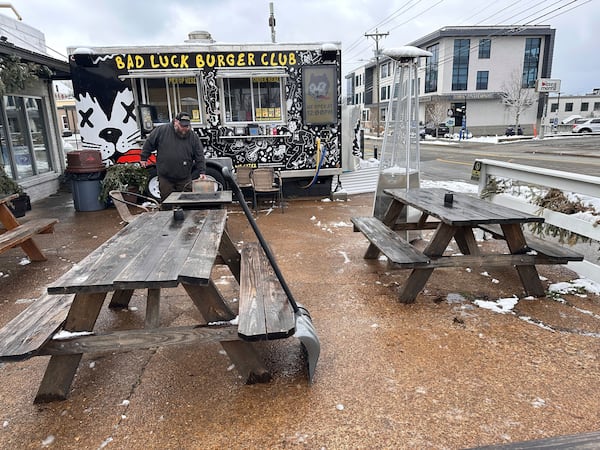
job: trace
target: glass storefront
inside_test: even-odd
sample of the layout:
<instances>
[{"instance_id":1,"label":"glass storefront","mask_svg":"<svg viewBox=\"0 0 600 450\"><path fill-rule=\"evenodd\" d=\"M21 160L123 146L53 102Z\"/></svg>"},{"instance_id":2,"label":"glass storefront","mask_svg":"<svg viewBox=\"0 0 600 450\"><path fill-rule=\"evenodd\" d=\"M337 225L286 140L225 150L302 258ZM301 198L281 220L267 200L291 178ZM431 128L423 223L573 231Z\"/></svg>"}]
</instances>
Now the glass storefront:
<instances>
[{"instance_id":1,"label":"glass storefront","mask_svg":"<svg viewBox=\"0 0 600 450\"><path fill-rule=\"evenodd\" d=\"M42 98L8 95L3 97L1 107L0 139L2 149L0 157L6 173L14 179L20 180L48 172L53 170L50 154L48 131L43 106Z\"/></svg>"}]
</instances>

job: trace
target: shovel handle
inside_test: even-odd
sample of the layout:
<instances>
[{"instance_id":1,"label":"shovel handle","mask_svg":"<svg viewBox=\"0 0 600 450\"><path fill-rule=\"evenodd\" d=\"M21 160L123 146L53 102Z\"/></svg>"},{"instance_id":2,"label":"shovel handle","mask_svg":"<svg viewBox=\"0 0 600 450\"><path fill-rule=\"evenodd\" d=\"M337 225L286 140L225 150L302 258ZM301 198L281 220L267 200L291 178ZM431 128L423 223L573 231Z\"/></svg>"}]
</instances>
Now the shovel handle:
<instances>
[{"instance_id":1,"label":"shovel handle","mask_svg":"<svg viewBox=\"0 0 600 450\"><path fill-rule=\"evenodd\" d=\"M295 313L299 313L299 308L280 270L270 249L262 235L240 189L233 177L228 167L222 166L221 171L223 175L229 182L232 187L237 199L243 210L269 261L283 289L287 296L289 302Z\"/></svg>"}]
</instances>

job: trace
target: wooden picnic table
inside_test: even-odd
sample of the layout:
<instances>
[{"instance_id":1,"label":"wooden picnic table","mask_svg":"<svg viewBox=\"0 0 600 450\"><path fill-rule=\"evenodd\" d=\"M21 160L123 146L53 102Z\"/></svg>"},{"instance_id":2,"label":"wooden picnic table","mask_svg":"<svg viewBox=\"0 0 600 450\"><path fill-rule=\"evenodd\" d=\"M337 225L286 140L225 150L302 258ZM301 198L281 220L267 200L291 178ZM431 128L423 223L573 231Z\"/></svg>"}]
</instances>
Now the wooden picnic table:
<instances>
[{"instance_id":1,"label":"wooden picnic table","mask_svg":"<svg viewBox=\"0 0 600 450\"><path fill-rule=\"evenodd\" d=\"M231 322L236 316L212 280L211 273L214 263L226 264L238 281L244 284L240 253L232 242L225 228L227 213L226 209L185 210L184 220L175 220L173 210L142 214L103 244L48 287L48 294L35 302L0 331L3 346L0 361L17 361L40 355L52 355L34 402L45 402L66 398L83 353L109 351L129 351L141 348L219 341L246 382L262 382L270 380L270 375L251 343L241 339L235 321ZM126 308L135 289L147 289L147 302L144 328L132 330L94 331L94 326L107 294L112 292L109 308ZM159 313L162 290L182 285L193 303L204 317L206 324L174 327L161 326ZM278 305L270 304L265 308L270 310L285 309L286 313L274 314L280 319L287 317L286 329L277 329L277 337L288 337L294 333L294 315L285 297L277 296ZM53 337L59 328L64 337L59 339ZM243 339L256 340L262 337L250 335ZM257 301L253 299L254 310L258 310ZM261 292L260 284L252 293Z\"/></svg>"},{"instance_id":2,"label":"wooden picnic table","mask_svg":"<svg viewBox=\"0 0 600 450\"><path fill-rule=\"evenodd\" d=\"M31 220L21 224L14 215L8 206L8 203L17 198L19 194L13 194L0 197L0 221L5 229L0 235L0 253L19 245L27 255L31 261L45 261L46 257L33 239L34 234L53 233L54 225L59 221L56 219L39 219Z\"/></svg>"},{"instance_id":3,"label":"wooden picnic table","mask_svg":"<svg viewBox=\"0 0 600 450\"><path fill-rule=\"evenodd\" d=\"M436 267L468 267L474 265L515 266L527 295L544 296L545 292L538 275L536 264L564 264L570 261L581 261L583 256L565 248L534 239L525 238L522 224L543 222L544 218L495 204L465 193L458 193L438 188L417 188L413 189L389 189L383 190L392 200L383 218L369 217L356 217L352 219L356 230L361 232L371 241L364 258L371 259L377 258L380 252L384 253L392 264L399 268L413 269L400 293L400 301L413 302L428 280ZM506 240L508 253L483 254L476 243L474 232L477 228L493 230L494 234ZM421 252L397 234L398 230L435 230L425 249ZM409 216L404 212L410 206L421 213L417 222L398 219ZM443 256L453 238L456 242L462 255Z\"/></svg>"}]
</instances>

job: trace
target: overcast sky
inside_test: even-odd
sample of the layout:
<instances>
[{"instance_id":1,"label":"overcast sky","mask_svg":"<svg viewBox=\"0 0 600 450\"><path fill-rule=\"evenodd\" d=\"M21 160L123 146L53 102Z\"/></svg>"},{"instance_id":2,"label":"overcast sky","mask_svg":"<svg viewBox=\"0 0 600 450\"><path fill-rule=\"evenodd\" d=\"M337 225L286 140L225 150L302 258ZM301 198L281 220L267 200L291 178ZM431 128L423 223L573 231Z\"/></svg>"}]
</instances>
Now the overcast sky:
<instances>
[{"instance_id":1,"label":"overcast sky","mask_svg":"<svg viewBox=\"0 0 600 450\"><path fill-rule=\"evenodd\" d=\"M565 94L585 94L600 86L600 60L598 53L600 38L600 0L316 0L273 0L276 23L276 42L342 42L343 75L365 63L374 53L375 39L365 37L365 33L390 33L380 41L380 48L390 48L405 45L444 26L505 25L549 25L556 29L552 77L561 80L561 91ZM66 48L72 46L178 44L184 41L190 31L207 29L218 42L271 42L271 30L268 25L269 0L128 0L28 0L11 2L25 23L43 31L51 56L66 55ZM9 8L0 8L0 14L16 17Z\"/></svg>"}]
</instances>

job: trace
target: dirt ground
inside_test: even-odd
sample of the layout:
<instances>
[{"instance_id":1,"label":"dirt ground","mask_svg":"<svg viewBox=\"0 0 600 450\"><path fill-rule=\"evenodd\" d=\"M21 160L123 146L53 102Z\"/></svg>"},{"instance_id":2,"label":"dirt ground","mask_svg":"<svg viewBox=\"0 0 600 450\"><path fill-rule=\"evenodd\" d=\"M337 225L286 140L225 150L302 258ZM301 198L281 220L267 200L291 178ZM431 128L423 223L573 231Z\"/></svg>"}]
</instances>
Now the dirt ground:
<instances>
[{"instance_id":1,"label":"dirt ground","mask_svg":"<svg viewBox=\"0 0 600 450\"><path fill-rule=\"evenodd\" d=\"M353 231L349 217L371 214L372 194L360 194L334 203L317 198L289 200L285 213L260 211L257 220L297 301L308 307L321 340L321 353L312 386L307 382L305 357L296 338L257 344L274 376L269 384L244 385L219 344L175 346L131 352L84 355L68 400L41 405L32 404L48 359L40 356L23 362L0 364L0 448L121 449L290 449L453 449L502 444L600 430L598 383L600 379L600 297L596 295L526 298L514 269L437 269L414 304L399 304L396 293L408 275L407 270L389 270L385 260L364 261L367 240ZM26 217L59 217L55 233L35 238L49 257L47 262L20 265L24 255L18 248L0 255L0 326L5 324L43 293L46 286L122 227L115 210L75 213L69 193L62 193L36 204ZM165 291L160 311L162 325L184 325L202 320L182 288ZM97 328L142 326L144 318L144 292L137 291L129 311L102 311ZM239 206L231 207L228 225L234 242L256 240ZM575 273L562 266L540 266L544 285L578 278ZM476 300L494 301L515 296L520 298L513 310L503 314L476 306ZM214 273L218 287L235 297L236 283L228 272L219 267ZM498 241L480 242L487 251L504 245Z\"/></svg>"}]
</instances>

